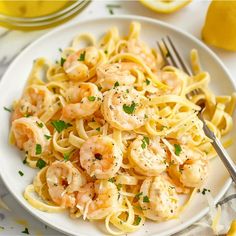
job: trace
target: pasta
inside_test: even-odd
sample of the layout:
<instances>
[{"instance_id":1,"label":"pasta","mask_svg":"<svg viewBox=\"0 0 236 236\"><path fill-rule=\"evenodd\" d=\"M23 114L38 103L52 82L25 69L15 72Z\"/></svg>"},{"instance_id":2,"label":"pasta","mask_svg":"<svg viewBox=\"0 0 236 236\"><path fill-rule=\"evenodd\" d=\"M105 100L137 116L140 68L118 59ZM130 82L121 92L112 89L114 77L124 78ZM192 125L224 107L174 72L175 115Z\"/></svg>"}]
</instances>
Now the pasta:
<instances>
[{"instance_id":1,"label":"pasta","mask_svg":"<svg viewBox=\"0 0 236 236\"><path fill-rule=\"evenodd\" d=\"M204 135L202 122L197 117L202 105L206 106L204 116L210 129L220 138L229 133L233 126L232 115L235 107L236 95L226 96L216 96L209 90L210 75L201 69L197 50L191 50L191 60L194 73L191 77L175 67L165 66L159 54L140 39L141 25L137 22L132 22L127 36L120 36L117 28L113 27L98 41L88 33L75 37L71 46L61 51L61 60L54 63L40 57L35 61L22 96L18 101L14 102L14 109L11 119L11 142L26 153L25 163L39 170L32 184L26 187L24 197L33 206L43 211L50 212L67 211L73 219L81 217L85 220L104 220L107 231L114 236L138 230L147 219L159 222L177 218L196 192L206 180L209 166L209 160L216 155L211 145L211 140ZM190 200L181 205L180 195L188 196ZM88 46L84 48L80 47L81 41L87 42ZM191 92L198 88L202 92L197 95Z\"/></svg>"}]
</instances>

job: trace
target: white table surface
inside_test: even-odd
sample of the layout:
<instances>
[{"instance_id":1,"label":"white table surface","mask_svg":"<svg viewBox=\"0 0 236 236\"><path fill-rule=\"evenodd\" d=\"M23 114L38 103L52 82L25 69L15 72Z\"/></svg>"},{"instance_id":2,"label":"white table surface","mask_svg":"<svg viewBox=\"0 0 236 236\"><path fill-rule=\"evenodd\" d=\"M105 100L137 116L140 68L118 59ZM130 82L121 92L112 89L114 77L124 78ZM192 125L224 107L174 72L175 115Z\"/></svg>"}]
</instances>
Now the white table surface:
<instances>
[{"instance_id":1,"label":"white table surface","mask_svg":"<svg viewBox=\"0 0 236 236\"><path fill-rule=\"evenodd\" d=\"M88 5L85 10L69 22L100 16L104 16L110 14L106 6L108 4L115 4L120 5L120 8L114 8L114 14L129 14L145 16L164 21L185 30L198 38L201 36L201 32L209 2L210 1L195 0L189 5L178 12L168 15L164 15L158 14L144 7L137 1L105 1L97 0ZM55 236L53 235L61 236L62 234L51 229L37 220L27 212L18 204L5 187L0 178L0 198L9 206L10 211L3 209L0 203L0 235L8 236L11 235L26 235L21 233L26 226L29 230L30 235L40 236L45 235ZM30 32L25 32L9 30L0 27L0 78L11 62L27 45L39 37L52 29ZM236 219L236 199L235 198L222 205L223 213L221 219L221 223L224 227L222 233L226 232L232 219ZM229 70L236 82L236 52L228 52L220 49L212 48L212 49L222 60ZM195 236L193 235L209 236L214 235L210 229L194 225L175 235ZM235 185L232 185L225 197L234 194L236 198L236 188ZM206 223L211 221L208 215L200 221Z\"/></svg>"}]
</instances>

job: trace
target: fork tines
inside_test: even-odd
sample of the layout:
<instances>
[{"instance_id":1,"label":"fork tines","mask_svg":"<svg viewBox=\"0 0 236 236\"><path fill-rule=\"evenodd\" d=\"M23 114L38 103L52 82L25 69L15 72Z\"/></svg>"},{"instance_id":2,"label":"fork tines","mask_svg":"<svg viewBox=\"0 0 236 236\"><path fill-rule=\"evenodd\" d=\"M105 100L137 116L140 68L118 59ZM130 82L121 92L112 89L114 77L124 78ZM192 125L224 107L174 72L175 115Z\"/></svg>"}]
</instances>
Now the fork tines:
<instances>
[{"instance_id":1,"label":"fork tines","mask_svg":"<svg viewBox=\"0 0 236 236\"><path fill-rule=\"evenodd\" d=\"M172 65L182 70L189 75L192 75L191 69L189 68L182 57L181 57L179 52L178 52L171 39L169 36L166 36L166 38L162 38L158 43L157 41L158 46L164 60L167 65Z\"/></svg>"}]
</instances>

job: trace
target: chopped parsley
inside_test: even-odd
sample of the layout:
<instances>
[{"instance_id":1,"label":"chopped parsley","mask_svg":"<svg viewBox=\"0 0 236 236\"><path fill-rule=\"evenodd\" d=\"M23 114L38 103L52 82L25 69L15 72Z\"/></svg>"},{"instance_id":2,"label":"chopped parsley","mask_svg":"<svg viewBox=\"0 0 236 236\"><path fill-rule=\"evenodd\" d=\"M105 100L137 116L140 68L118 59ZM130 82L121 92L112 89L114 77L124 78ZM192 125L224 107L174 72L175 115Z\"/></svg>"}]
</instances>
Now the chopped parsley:
<instances>
[{"instance_id":1,"label":"chopped parsley","mask_svg":"<svg viewBox=\"0 0 236 236\"><path fill-rule=\"evenodd\" d=\"M134 225L139 225L141 221L141 217L139 216L135 216Z\"/></svg>"},{"instance_id":2,"label":"chopped parsley","mask_svg":"<svg viewBox=\"0 0 236 236\"><path fill-rule=\"evenodd\" d=\"M91 101L95 101L96 98L93 96L88 96L88 100Z\"/></svg>"},{"instance_id":3,"label":"chopped parsley","mask_svg":"<svg viewBox=\"0 0 236 236\"><path fill-rule=\"evenodd\" d=\"M148 86L150 84L150 80L146 79L145 81Z\"/></svg>"},{"instance_id":4,"label":"chopped parsley","mask_svg":"<svg viewBox=\"0 0 236 236\"><path fill-rule=\"evenodd\" d=\"M48 140L52 137L49 135L44 135L44 137Z\"/></svg>"},{"instance_id":5,"label":"chopped parsley","mask_svg":"<svg viewBox=\"0 0 236 236\"><path fill-rule=\"evenodd\" d=\"M85 50L82 54L81 52L79 59L78 57L78 61L84 61L85 60L85 56L86 52Z\"/></svg>"},{"instance_id":6,"label":"chopped parsley","mask_svg":"<svg viewBox=\"0 0 236 236\"><path fill-rule=\"evenodd\" d=\"M28 228L25 228L21 233L25 234L29 234L29 232Z\"/></svg>"},{"instance_id":7,"label":"chopped parsley","mask_svg":"<svg viewBox=\"0 0 236 236\"><path fill-rule=\"evenodd\" d=\"M2 230L6 229L2 226L0 226L0 229Z\"/></svg>"},{"instance_id":8,"label":"chopped parsley","mask_svg":"<svg viewBox=\"0 0 236 236\"><path fill-rule=\"evenodd\" d=\"M11 109L4 106L5 107L3 107L5 111L12 112L12 110Z\"/></svg>"},{"instance_id":9,"label":"chopped parsley","mask_svg":"<svg viewBox=\"0 0 236 236\"><path fill-rule=\"evenodd\" d=\"M179 155L182 150L181 146L178 144L174 144L175 152L175 153L178 157Z\"/></svg>"},{"instance_id":10,"label":"chopped parsley","mask_svg":"<svg viewBox=\"0 0 236 236\"><path fill-rule=\"evenodd\" d=\"M59 52L62 52L62 49L60 48L58 48Z\"/></svg>"},{"instance_id":11,"label":"chopped parsley","mask_svg":"<svg viewBox=\"0 0 236 236\"><path fill-rule=\"evenodd\" d=\"M36 144L35 153L37 155L41 154L42 152L42 146L40 144Z\"/></svg>"},{"instance_id":12,"label":"chopped parsley","mask_svg":"<svg viewBox=\"0 0 236 236\"><path fill-rule=\"evenodd\" d=\"M141 145L142 149L144 149L148 146L146 145L149 145L149 138L145 136L144 136L142 140L142 144Z\"/></svg>"},{"instance_id":13,"label":"chopped parsley","mask_svg":"<svg viewBox=\"0 0 236 236\"><path fill-rule=\"evenodd\" d=\"M145 119L149 117L145 114L144 117Z\"/></svg>"},{"instance_id":14,"label":"chopped parsley","mask_svg":"<svg viewBox=\"0 0 236 236\"><path fill-rule=\"evenodd\" d=\"M128 114L132 114L134 112L136 104L133 102L131 102L133 103L129 106L125 104L123 106L123 110Z\"/></svg>"},{"instance_id":15,"label":"chopped parsley","mask_svg":"<svg viewBox=\"0 0 236 236\"><path fill-rule=\"evenodd\" d=\"M42 128L44 126L43 123L39 123L37 120L36 123L38 126L38 127Z\"/></svg>"},{"instance_id":16,"label":"chopped parsley","mask_svg":"<svg viewBox=\"0 0 236 236\"><path fill-rule=\"evenodd\" d=\"M113 177L111 178L109 178L108 181L112 183L116 182L115 181L115 178Z\"/></svg>"},{"instance_id":17,"label":"chopped parsley","mask_svg":"<svg viewBox=\"0 0 236 236\"><path fill-rule=\"evenodd\" d=\"M108 54L108 51L106 50L103 52L106 54Z\"/></svg>"},{"instance_id":18,"label":"chopped parsley","mask_svg":"<svg viewBox=\"0 0 236 236\"><path fill-rule=\"evenodd\" d=\"M117 186L118 191L120 191L122 187L122 184L119 183Z\"/></svg>"},{"instance_id":19,"label":"chopped parsley","mask_svg":"<svg viewBox=\"0 0 236 236\"><path fill-rule=\"evenodd\" d=\"M114 85L114 88L119 86L119 82L117 80Z\"/></svg>"},{"instance_id":20,"label":"chopped parsley","mask_svg":"<svg viewBox=\"0 0 236 236\"><path fill-rule=\"evenodd\" d=\"M27 164L27 156L22 162L23 164Z\"/></svg>"},{"instance_id":21,"label":"chopped parsley","mask_svg":"<svg viewBox=\"0 0 236 236\"><path fill-rule=\"evenodd\" d=\"M63 131L63 130L69 128L67 127L73 126L69 123L64 122L66 121L60 120L54 120L56 121L52 121L51 123L57 131L59 133Z\"/></svg>"},{"instance_id":22,"label":"chopped parsley","mask_svg":"<svg viewBox=\"0 0 236 236\"><path fill-rule=\"evenodd\" d=\"M18 171L19 175L22 176L25 174L21 171Z\"/></svg>"},{"instance_id":23,"label":"chopped parsley","mask_svg":"<svg viewBox=\"0 0 236 236\"><path fill-rule=\"evenodd\" d=\"M65 162L69 160L70 158L70 153L65 153L63 156Z\"/></svg>"},{"instance_id":24,"label":"chopped parsley","mask_svg":"<svg viewBox=\"0 0 236 236\"><path fill-rule=\"evenodd\" d=\"M33 115L26 113L28 114L24 114L24 118L25 116L26 118L31 116Z\"/></svg>"},{"instance_id":25,"label":"chopped parsley","mask_svg":"<svg viewBox=\"0 0 236 236\"><path fill-rule=\"evenodd\" d=\"M141 193L137 193L135 196L135 199L139 200L141 195L143 194L143 192L139 192Z\"/></svg>"},{"instance_id":26,"label":"chopped parsley","mask_svg":"<svg viewBox=\"0 0 236 236\"><path fill-rule=\"evenodd\" d=\"M148 196L144 196L143 198L143 202L149 203L150 201Z\"/></svg>"},{"instance_id":27,"label":"chopped parsley","mask_svg":"<svg viewBox=\"0 0 236 236\"><path fill-rule=\"evenodd\" d=\"M107 4L106 6L109 11L109 12L112 16L114 14L113 9L114 8L119 8L122 6L113 4Z\"/></svg>"},{"instance_id":28,"label":"chopped parsley","mask_svg":"<svg viewBox=\"0 0 236 236\"><path fill-rule=\"evenodd\" d=\"M66 60L65 58L61 57L60 65L63 66Z\"/></svg>"},{"instance_id":29,"label":"chopped parsley","mask_svg":"<svg viewBox=\"0 0 236 236\"><path fill-rule=\"evenodd\" d=\"M36 168L37 167L40 169L44 168L46 166L46 162L40 158L37 162L36 164Z\"/></svg>"},{"instance_id":30,"label":"chopped parsley","mask_svg":"<svg viewBox=\"0 0 236 236\"><path fill-rule=\"evenodd\" d=\"M98 131L100 131L100 127L99 127L95 129Z\"/></svg>"},{"instance_id":31,"label":"chopped parsley","mask_svg":"<svg viewBox=\"0 0 236 236\"><path fill-rule=\"evenodd\" d=\"M102 87L100 86L98 86L98 90L101 91L102 89Z\"/></svg>"}]
</instances>

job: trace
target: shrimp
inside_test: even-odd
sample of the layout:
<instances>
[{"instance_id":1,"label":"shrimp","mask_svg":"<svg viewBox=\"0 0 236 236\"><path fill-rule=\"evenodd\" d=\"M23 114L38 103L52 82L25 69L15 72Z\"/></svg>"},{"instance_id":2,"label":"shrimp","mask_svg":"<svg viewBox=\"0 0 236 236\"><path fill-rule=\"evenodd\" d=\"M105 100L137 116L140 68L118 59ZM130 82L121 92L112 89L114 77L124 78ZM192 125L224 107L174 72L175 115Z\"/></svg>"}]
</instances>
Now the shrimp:
<instances>
[{"instance_id":1,"label":"shrimp","mask_svg":"<svg viewBox=\"0 0 236 236\"><path fill-rule=\"evenodd\" d=\"M140 127L144 125L145 121L145 116L146 110L145 108L147 100L144 96L140 94L137 90L132 87L128 86L119 86L108 91L104 97L104 101L102 105L102 110L105 120L113 127L122 130L132 130Z\"/></svg>"},{"instance_id":2,"label":"shrimp","mask_svg":"<svg viewBox=\"0 0 236 236\"><path fill-rule=\"evenodd\" d=\"M50 140L47 139L47 136L50 136L50 133L46 126L41 120L36 117L23 117L13 121L11 130L17 147L22 150L22 149L32 156L38 157L40 156L48 150L50 144Z\"/></svg>"},{"instance_id":3,"label":"shrimp","mask_svg":"<svg viewBox=\"0 0 236 236\"><path fill-rule=\"evenodd\" d=\"M134 63L128 62L120 62L122 63L106 64L102 65L97 68L97 78L98 78L97 82L104 90L108 90L114 87L114 86L117 82L120 85L133 85L136 79L135 76L132 75L131 70L139 67L138 66L138 65Z\"/></svg>"},{"instance_id":4,"label":"shrimp","mask_svg":"<svg viewBox=\"0 0 236 236\"><path fill-rule=\"evenodd\" d=\"M125 51L132 53L141 57L145 64L149 66L152 70L152 71L156 71L158 67L157 66L157 60L152 52L152 51L143 41L135 39L130 39L127 44L127 48Z\"/></svg>"},{"instance_id":5,"label":"shrimp","mask_svg":"<svg viewBox=\"0 0 236 236\"><path fill-rule=\"evenodd\" d=\"M72 120L73 119L78 119L92 115L92 114L98 110L102 102L102 94L98 89L98 88L95 84L91 83L86 83L84 82L80 84L79 83L78 87L72 87L67 90L66 94L66 98L69 104L66 104L63 108L62 113L62 117L66 119Z\"/></svg>"},{"instance_id":6,"label":"shrimp","mask_svg":"<svg viewBox=\"0 0 236 236\"><path fill-rule=\"evenodd\" d=\"M82 175L77 168L74 167L70 161L65 162L55 161L48 167L46 175L46 180L48 187L48 191L51 198L55 203L63 207L74 207L76 204L76 195L80 187L85 184L85 179Z\"/></svg>"},{"instance_id":7,"label":"shrimp","mask_svg":"<svg viewBox=\"0 0 236 236\"><path fill-rule=\"evenodd\" d=\"M143 210L143 214L148 218L155 221L160 221L167 220L174 217L178 213L179 207L179 201L175 187L171 183L166 176L160 175L156 177L150 177L146 178L142 184L140 191L142 195L139 200L140 205Z\"/></svg>"},{"instance_id":8,"label":"shrimp","mask_svg":"<svg viewBox=\"0 0 236 236\"><path fill-rule=\"evenodd\" d=\"M157 76L158 79L162 82L168 86L168 88L165 92L165 94L172 94L179 95L182 89L183 83L183 81L179 78L175 72L171 71L158 71ZM159 90L158 93L163 93L163 90Z\"/></svg>"},{"instance_id":9,"label":"shrimp","mask_svg":"<svg viewBox=\"0 0 236 236\"><path fill-rule=\"evenodd\" d=\"M89 70L97 64L99 57L99 52L97 48L93 46L89 47L87 47L78 51L73 54L69 55L63 65L63 67L70 80L77 81L86 81L89 77Z\"/></svg>"},{"instance_id":10,"label":"shrimp","mask_svg":"<svg viewBox=\"0 0 236 236\"><path fill-rule=\"evenodd\" d=\"M165 160L166 155L166 151L163 147L158 137L149 139L148 137L140 136L132 142L129 149L130 149L129 158L130 162L135 166L135 170L141 174L148 176L155 176L159 174L164 171L165 171L166 167Z\"/></svg>"},{"instance_id":11,"label":"shrimp","mask_svg":"<svg viewBox=\"0 0 236 236\"><path fill-rule=\"evenodd\" d=\"M81 165L87 172L90 176L94 176L98 179L112 178L116 174L120 167L122 163L122 152L113 139L108 136L103 136L99 135L97 136L92 136L82 144L80 151L80 161Z\"/></svg>"},{"instance_id":12,"label":"shrimp","mask_svg":"<svg viewBox=\"0 0 236 236\"><path fill-rule=\"evenodd\" d=\"M179 154L178 159L176 159L176 154L175 156L172 152L171 157L171 159L174 163L168 170L169 175L179 180L182 185L189 187L199 187L204 181L207 178L208 174L208 161L205 154L197 149L195 149L191 148L186 145L181 145L181 151Z\"/></svg>"},{"instance_id":13,"label":"shrimp","mask_svg":"<svg viewBox=\"0 0 236 236\"><path fill-rule=\"evenodd\" d=\"M37 85L31 85L26 88L23 94L21 99L19 100L14 108L14 111L12 115L12 121L21 117L26 116L32 115L35 116L40 116L43 112L47 110L48 108L52 103L53 99L53 94L45 86Z\"/></svg>"},{"instance_id":14,"label":"shrimp","mask_svg":"<svg viewBox=\"0 0 236 236\"><path fill-rule=\"evenodd\" d=\"M118 207L119 207L118 200L118 192L117 188L115 184L110 182L107 180L97 180L93 183L89 183L80 189L77 195L77 203L76 207L79 208L83 215L85 220L87 218L91 220L95 220L104 219L105 217L113 212L117 211Z\"/></svg>"}]
</instances>

